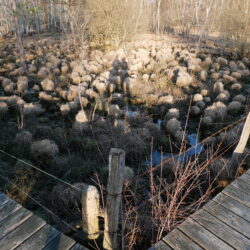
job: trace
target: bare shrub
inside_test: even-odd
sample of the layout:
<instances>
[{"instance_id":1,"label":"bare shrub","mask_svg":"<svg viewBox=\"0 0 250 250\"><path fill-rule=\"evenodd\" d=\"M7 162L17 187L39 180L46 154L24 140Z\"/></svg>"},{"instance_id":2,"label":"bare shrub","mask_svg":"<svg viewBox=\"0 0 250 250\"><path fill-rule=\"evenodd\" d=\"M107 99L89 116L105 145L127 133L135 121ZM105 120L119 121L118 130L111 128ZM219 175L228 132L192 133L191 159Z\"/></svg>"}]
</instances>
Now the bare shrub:
<instances>
[{"instance_id":1,"label":"bare shrub","mask_svg":"<svg viewBox=\"0 0 250 250\"><path fill-rule=\"evenodd\" d=\"M149 182L149 186L145 185L140 178L136 179L136 188L131 187L131 181L126 185L127 189L125 190L126 196L124 199L125 222L126 234L125 240L132 250L134 245L139 243L144 244L141 238L153 237L156 242L162 238L165 233L169 232L179 224L185 220L188 216L196 211L207 201L214 190L213 181L209 181L209 157L200 163L198 154L194 159L190 159L185 162L177 158L173 158L163 161L157 166L158 170L156 175L154 166L150 166L146 174Z\"/></svg>"}]
</instances>

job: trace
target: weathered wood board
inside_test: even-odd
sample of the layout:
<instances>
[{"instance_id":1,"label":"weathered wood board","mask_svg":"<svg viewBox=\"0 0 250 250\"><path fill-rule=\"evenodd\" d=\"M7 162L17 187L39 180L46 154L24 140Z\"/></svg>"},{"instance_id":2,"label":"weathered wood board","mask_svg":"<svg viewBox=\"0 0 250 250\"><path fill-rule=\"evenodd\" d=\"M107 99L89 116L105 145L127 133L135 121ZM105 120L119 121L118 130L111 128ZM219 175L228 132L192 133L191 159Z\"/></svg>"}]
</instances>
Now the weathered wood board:
<instances>
[{"instance_id":1,"label":"weathered wood board","mask_svg":"<svg viewBox=\"0 0 250 250\"><path fill-rule=\"evenodd\" d=\"M206 249L210 250L219 249L229 249L250 250L250 169L228 186L219 194L206 204L203 208L199 210L160 241L149 249L161 250L166 249Z\"/></svg>"},{"instance_id":2,"label":"weathered wood board","mask_svg":"<svg viewBox=\"0 0 250 250\"><path fill-rule=\"evenodd\" d=\"M47 224L44 220L38 217L31 212L26 209L19 204L9 198L5 194L0 193L0 250L10 250L14 249L19 250L38 250L42 249L51 250L86 250L88 249L76 243L73 239L66 236L51 226Z\"/></svg>"}]
</instances>

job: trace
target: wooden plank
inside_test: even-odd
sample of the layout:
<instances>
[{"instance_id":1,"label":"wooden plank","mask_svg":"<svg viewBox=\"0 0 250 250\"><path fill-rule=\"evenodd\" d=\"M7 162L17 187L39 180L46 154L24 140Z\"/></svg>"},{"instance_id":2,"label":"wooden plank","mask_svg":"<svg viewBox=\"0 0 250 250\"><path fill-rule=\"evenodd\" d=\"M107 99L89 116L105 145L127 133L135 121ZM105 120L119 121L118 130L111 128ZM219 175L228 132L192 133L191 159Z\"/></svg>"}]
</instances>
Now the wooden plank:
<instances>
[{"instance_id":1,"label":"wooden plank","mask_svg":"<svg viewBox=\"0 0 250 250\"><path fill-rule=\"evenodd\" d=\"M5 195L1 193L0 194L0 207L6 204L9 200L9 198Z\"/></svg>"},{"instance_id":2,"label":"wooden plank","mask_svg":"<svg viewBox=\"0 0 250 250\"><path fill-rule=\"evenodd\" d=\"M248 171L243 174L246 175L249 177L250 177L250 170L249 172L250 168Z\"/></svg>"},{"instance_id":3,"label":"wooden plank","mask_svg":"<svg viewBox=\"0 0 250 250\"><path fill-rule=\"evenodd\" d=\"M162 239L165 242L169 245L174 249L179 249L188 250L192 249L193 250L198 250L202 249L201 247L194 242L184 234L177 228L171 232L166 236Z\"/></svg>"},{"instance_id":4,"label":"wooden plank","mask_svg":"<svg viewBox=\"0 0 250 250\"><path fill-rule=\"evenodd\" d=\"M247 237L250 238L250 232L249 227L250 229L250 223L246 221L246 220L232 212L226 208L211 200L208 204L203 207L203 209L222 221L229 226L233 228Z\"/></svg>"},{"instance_id":5,"label":"wooden plank","mask_svg":"<svg viewBox=\"0 0 250 250\"><path fill-rule=\"evenodd\" d=\"M206 229L190 218L189 218L178 227L179 231L180 230L191 238L201 246L206 249L218 249L222 250L223 249L227 250L232 249L234 249Z\"/></svg>"},{"instance_id":6,"label":"wooden plank","mask_svg":"<svg viewBox=\"0 0 250 250\"><path fill-rule=\"evenodd\" d=\"M243 191L244 192L248 193L246 194L250 193L250 183L249 183L242 181L239 177L238 179L231 183L231 185Z\"/></svg>"},{"instance_id":7,"label":"wooden plank","mask_svg":"<svg viewBox=\"0 0 250 250\"><path fill-rule=\"evenodd\" d=\"M59 231L58 231L54 228L51 226L47 224L35 233L24 242L16 248L14 249L17 250L32 250L34 249L39 250L43 248L44 247L57 236L59 235Z\"/></svg>"},{"instance_id":8,"label":"wooden plank","mask_svg":"<svg viewBox=\"0 0 250 250\"><path fill-rule=\"evenodd\" d=\"M247 249L250 245L250 240L245 237L240 233L234 230L230 227L218 219L207 212L205 210L201 209L199 212L192 216L192 220L193 219L218 237L225 241L226 242L231 246L236 249L243 250L243 249Z\"/></svg>"},{"instance_id":9,"label":"wooden plank","mask_svg":"<svg viewBox=\"0 0 250 250\"><path fill-rule=\"evenodd\" d=\"M172 249L169 245L165 244L167 243L165 242L161 240L162 241L157 242L154 246L151 247L147 250L172 250Z\"/></svg>"},{"instance_id":10,"label":"wooden plank","mask_svg":"<svg viewBox=\"0 0 250 250\"><path fill-rule=\"evenodd\" d=\"M239 180L243 181L249 185L250 185L250 176L246 174L241 175L238 179L241 179Z\"/></svg>"},{"instance_id":11,"label":"wooden plank","mask_svg":"<svg viewBox=\"0 0 250 250\"><path fill-rule=\"evenodd\" d=\"M9 200L6 204L0 207L0 221L1 221L7 217L12 214L16 211L22 207L21 205L12 200Z\"/></svg>"},{"instance_id":12,"label":"wooden plank","mask_svg":"<svg viewBox=\"0 0 250 250\"><path fill-rule=\"evenodd\" d=\"M222 206L233 212L243 218L249 222L250 222L250 210L248 207L234 199L227 195L222 193L219 194L212 200L218 203Z\"/></svg>"},{"instance_id":13,"label":"wooden plank","mask_svg":"<svg viewBox=\"0 0 250 250\"><path fill-rule=\"evenodd\" d=\"M79 244L75 244L70 250L89 250L83 246Z\"/></svg>"},{"instance_id":14,"label":"wooden plank","mask_svg":"<svg viewBox=\"0 0 250 250\"><path fill-rule=\"evenodd\" d=\"M228 186L221 192L229 196L245 205L249 207L250 207L250 198L249 194L246 193L241 191L241 190L234 187L230 185Z\"/></svg>"},{"instance_id":15,"label":"wooden plank","mask_svg":"<svg viewBox=\"0 0 250 250\"><path fill-rule=\"evenodd\" d=\"M56 249L69 250L69 249L76 250L86 250L88 249L77 243L72 239L62 234L50 225L46 225L45 221L32 214L31 212L24 208L19 204L9 198L0 192L0 250L9 250L13 249L24 250L41 249L52 250Z\"/></svg>"},{"instance_id":16,"label":"wooden plank","mask_svg":"<svg viewBox=\"0 0 250 250\"><path fill-rule=\"evenodd\" d=\"M0 228L0 239L1 239L6 235L12 231L27 220L32 216L32 213L29 211L21 207L20 209L19 209L11 215L1 221Z\"/></svg>"},{"instance_id":17,"label":"wooden plank","mask_svg":"<svg viewBox=\"0 0 250 250\"><path fill-rule=\"evenodd\" d=\"M21 244L21 243L27 239L34 233L37 231L46 224L43 220L34 215L18 227L3 238L0 241L0 249L3 250L11 250L15 248Z\"/></svg>"},{"instance_id":18,"label":"wooden plank","mask_svg":"<svg viewBox=\"0 0 250 250\"><path fill-rule=\"evenodd\" d=\"M56 237L46 245L43 249L44 250L56 250L54 249L63 250L67 250L71 248L75 245L75 241L72 239L68 237L63 234L60 234Z\"/></svg>"}]
</instances>

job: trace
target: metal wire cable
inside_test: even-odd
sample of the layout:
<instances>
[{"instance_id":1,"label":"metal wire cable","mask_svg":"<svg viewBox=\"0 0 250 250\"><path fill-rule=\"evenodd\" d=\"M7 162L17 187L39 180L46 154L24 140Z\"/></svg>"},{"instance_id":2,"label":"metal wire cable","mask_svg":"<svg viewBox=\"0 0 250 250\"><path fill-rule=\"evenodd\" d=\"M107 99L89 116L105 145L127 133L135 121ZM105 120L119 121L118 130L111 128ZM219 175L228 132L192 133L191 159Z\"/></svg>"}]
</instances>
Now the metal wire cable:
<instances>
[{"instance_id":1,"label":"metal wire cable","mask_svg":"<svg viewBox=\"0 0 250 250\"><path fill-rule=\"evenodd\" d=\"M225 130L226 130L236 124L246 119L247 116L244 116L244 117L236 121L231 123L228 125L217 131L200 142L184 151L180 154L177 156L180 156L184 154L188 151L195 148L200 145L204 144L207 140ZM126 181L124 185L127 186L130 184L139 177L144 175L150 172L150 171L154 171L160 167L164 164L170 161L171 161L172 158L169 158L163 161L159 164L154 167L147 170L137 175L129 180Z\"/></svg>"},{"instance_id":2,"label":"metal wire cable","mask_svg":"<svg viewBox=\"0 0 250 250\"><path fill-rule=\"evenodd\" d=\"M157 194L153 196L148 199L147 199L141 203L140 204L138 207L135 207L128 213L131 214L137 211L142 207L148 202L149 202L155 198L157 198L157 197L167 191L164 189L159 192L161 193L157 193ZM214 162L217 159L222 156L231 148L237 143L237 140L234 141L230 144L222 149L218 156L213 158L213 160L210 160L210 162ZM209 162L207 161L205 161L205 165L206 164ZM203 162L201 165L204 164ZM212 184L214 182L213 180Z\"/></svg>"},{"instance_id":3,"label":"metal wire cable","mask_svg":"<svg viewBox=\"0 0 250 250\"><path fill-rule=\"evenodd\" d=\"M68 186L81 192L83 191L79 188L59 178L39 168L29 163L25 162L25 161L20 159L15 156L8 153L1 149L0 148L0 152L20 162L34 169L35 169L40 172L55 179L56 180Z\"/></svg>"},{"instance_id":4,"label":"metal wire cable","mask_svg":"<svg viewBox=\"0 0 250 250\"><path fill-rule=\"evenodd\" d=\"M72 229L72 230L77 231L77 230L65 221L55 214L49 209L47 208L38 201L32 197L27 193L20 188L14 183L7 178L1 175L0 174L0 178L12 185L16 188L21 192L31 199L34 202L45 210L49 213L54 216L61 221L67 226Z\"/></svg>"}]
</instances>

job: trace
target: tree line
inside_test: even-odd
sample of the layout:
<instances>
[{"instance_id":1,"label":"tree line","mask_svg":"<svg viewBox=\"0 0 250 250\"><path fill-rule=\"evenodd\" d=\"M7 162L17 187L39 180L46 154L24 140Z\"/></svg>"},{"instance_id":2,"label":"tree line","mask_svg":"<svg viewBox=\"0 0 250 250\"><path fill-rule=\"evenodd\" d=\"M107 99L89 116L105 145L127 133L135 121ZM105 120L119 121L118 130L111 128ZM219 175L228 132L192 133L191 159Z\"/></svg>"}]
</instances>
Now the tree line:
<instances>
[{"instance_id":1,"label":"tree line","mask_svg":"<svg viewBox=\"0 0 250 250\"><path fill-rule=\"evenodd\" d=\"M101 41L111 40L114 41L122 41L134 34L151 32L159 34L166 32L171 32L180 33L186 35L194 34L201 38L206 35L213 34L219 35L245 45L250 37L250 0L94 0L0 0L0 35L7 34L15 31L15 18L18 18L19 29L22 34L37 33L51 31L62 31L73 34L84 40L91 39Z\"/></svg>"}]
</instances>

